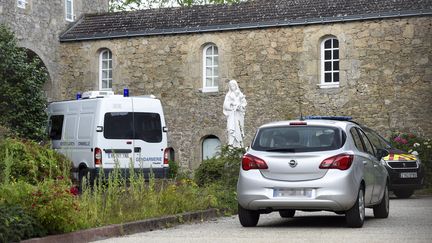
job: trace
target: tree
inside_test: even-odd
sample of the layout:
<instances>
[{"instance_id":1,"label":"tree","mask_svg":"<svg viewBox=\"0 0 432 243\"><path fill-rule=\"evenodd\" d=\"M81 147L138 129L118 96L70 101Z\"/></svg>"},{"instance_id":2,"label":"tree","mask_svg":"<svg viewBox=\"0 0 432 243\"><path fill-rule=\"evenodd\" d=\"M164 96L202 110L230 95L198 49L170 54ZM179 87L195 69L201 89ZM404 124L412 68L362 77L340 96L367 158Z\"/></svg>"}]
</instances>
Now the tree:
<instances>
[{"instance_id":1,"label":"tree","mask_svg":"<svg viewBox=\"0 0 432 243\"><path fill-rule=\"evenodd\" d=\"M38 58L27 54L25 50L18 47L13 33L9 28L4 25L0 25L0 121L0 125L8 128L13 136L30 139L39 140L44 138L46 122L47 117L45 112L46 104L46 100L44 96L42 87L48 78L48 74Z\"/></svg>"},{"instance_id":2,"label":"tree","mask_svg":"<svg viewBox=\"0 0 432 243\"><path fill-rule=\"evenodd\" d=\"M177 6L189 6L203 4L218 4L237 3L243 0L110 0L110 10L113 11L134 10L150 8L170 7Z\"/></svg>"}]
</instances>

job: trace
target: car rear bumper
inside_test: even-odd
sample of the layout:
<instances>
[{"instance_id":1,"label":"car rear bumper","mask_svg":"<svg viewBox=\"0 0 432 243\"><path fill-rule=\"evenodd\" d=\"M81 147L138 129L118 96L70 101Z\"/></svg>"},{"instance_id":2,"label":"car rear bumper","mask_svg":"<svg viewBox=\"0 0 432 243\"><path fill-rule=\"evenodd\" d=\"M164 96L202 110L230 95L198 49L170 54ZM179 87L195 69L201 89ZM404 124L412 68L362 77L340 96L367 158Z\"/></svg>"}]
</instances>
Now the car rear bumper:
<instances>
[{"instance_id":1,"label":"car rear bumper","mask_svg":"<svg viewBox=\"0 0 432 243\"><path fill-rule=\"evenodd\" d=\"M419 169L394 169L387 167L386 166L390 179L389 190L394 190L403 189L414 190L423 188L424 182L424 171L423 166L420 166ZM406 172L416 172L417 174L417 178L401 178L401 173L405 173Z\"/></svg>"},{"instance_id":2,"label":"car rear bumper","mask_svg":"<svg viewBox=\"0 0 432 243\"><path fill-rule=\"evenodd\" d=\"M273 180L262 177L258 170L253 170L249 171L241 171L237 187L237 195L239 204L243 207L250 210L278 210L283 209L314 210L343 211L350 209L354 204L357 198L358 190L360 186L361 178L355 178L349 173L340 173L334 170L329 170L325 176L319 179L307 181L296 181L298 182ZM312 190L311 197L278 197L274 195L275 189L295 189L302 188Z\"/></svg>"}]
</instances>

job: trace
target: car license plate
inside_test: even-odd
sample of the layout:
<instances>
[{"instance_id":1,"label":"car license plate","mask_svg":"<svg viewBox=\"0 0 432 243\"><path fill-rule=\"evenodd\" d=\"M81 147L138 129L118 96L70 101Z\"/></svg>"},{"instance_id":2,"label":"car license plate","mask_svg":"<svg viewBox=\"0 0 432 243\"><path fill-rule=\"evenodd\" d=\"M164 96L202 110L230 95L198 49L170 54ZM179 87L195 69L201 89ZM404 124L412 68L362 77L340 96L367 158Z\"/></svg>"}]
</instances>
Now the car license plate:
<instances>
[{"instance_id":1,"label":"car license plate","mask_svg":"<svg viewBox=\"0 0 432 243\"><path fill-rule=\"evenodd\" d=\"M312 189L298 188L293 189L277 188L278 189L274 189L273 197L294 197L311 198L313 190Z\"/></svg>"},{"instance_id":2,"label":"car license plate","mask_svg":"<svg viewBox=\"0 0 432 243\"><path fill-rule=\"evenodd\" d=\"M107 153L107 158L129 158L129 154L127 153Z\"/></svg>"},{"instance_id":3,"label":"car license plate","mask_svg":"<svg viewBox=\"0 0 432 243\"><path fill-rule=\"evenodd\" d=\"M417 178L417 172L404 172L400 174L400 178Z\"/></svg>"}]
</instances>

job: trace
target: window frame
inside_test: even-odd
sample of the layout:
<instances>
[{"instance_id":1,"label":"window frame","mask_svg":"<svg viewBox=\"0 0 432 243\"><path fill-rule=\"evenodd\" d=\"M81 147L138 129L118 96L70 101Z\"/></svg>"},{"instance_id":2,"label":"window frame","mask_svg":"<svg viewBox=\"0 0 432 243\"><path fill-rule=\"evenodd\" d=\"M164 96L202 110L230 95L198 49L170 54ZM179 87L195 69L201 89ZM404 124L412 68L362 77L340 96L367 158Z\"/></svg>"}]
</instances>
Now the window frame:
<instances>
[{"instance_id":1,"label":"window frame","mask_svg":"<svg viewBox=\"0 0 432 243\"><path fill-rule=\"evenodd\" d=\"M361 136L356 127L352 127L350 130L351 136L355 146L356 147L358 151L366 153L366 149L363 143Z\"/></svg>"},{"instance_id":2,"label":"window frame","mask_svg":"<svg viewBox=\"0 0 432 243\"><path fill-rule=\"evenodd\" d=\"M26 9L28 2L28 0L17 0L17 7L22 9Z\"/></svg>"},{"instance_id":3,"label":"window frame","mask_svg":"<svg viewBox=\"0 0 432 243\"><path fill-rule=\"evenodd\" d=\"M203 79L202 92L218 92L219 90L219 66L220 68L219 61L219 49L217 45L213 43L209 43L204 46L202 54L202 65L203 71L202 69ZM207 86L207 77L211 77L212 79L212 86ZM211 56L212 64L213 65L207 66L207 58ZM211 76L207 75L207 68L210 67L213 73L213 75ZM211 55L207 55L207 51L209 48L213 48L212 53ZM215 76L214 73L215 68L217 68L218 71ZM217 57L217 61L215 66L215 57ZM217 52L217 54L213 54L215 53L215 48Z\"/></svg>"},{"instance_id":4,"label":"window frame","mask_svg":"<svg viewBox=\"0 0 432 243\"><path fill-rule=\"evenodd\" d=\"M366 152L374 156L376 156L376 149L374 145L372 144L367 136L364 131L358 128L357 129L358 131L364 144L364 148L366 149ZM371 150L373 151L370 151Z\"/></svg>"},{"instance_id":5,"label":"window frame","mask_svg":"<svg viewBox=\"0 0 432 243\"><path fill-rule=\"evenodd\" d=\"M66 21L73 22L75 20L74 11L74 5L73 0L65 0L65 17ZM70 14L68 11L68 3L69 1L71 5Z\"/></svg>"},{"instance_id":6,"label":"window frame","mask_svg":"<svg viewBox=\"0 0 432 243\"><path fill-rule=\"evenodd\" d=\"M319 86L322 88L335 88L339 87L341 78L340 75L340 47L338 38L333 36L332 36L324 38L321 42L320 47L320 64L321 68L320 77L320 82ZM325 82L325 74L330 72L331 76L331 82ZM325 66L326 62L330 62L331 63L331 67L330 71L325 71ZM330 59L326 59L325 56L325 52L330 50L331 54L331 55ZM328 48L325 47L325 43L330 40L331 40L331 46L332 47ZM334 81L334 73L338 73L339 77L339 81ZM333 58L334 52L334 51L338 51L338 57L337 59ZM334 63L337 62L338 64L338 68L336 71L334 68ZM334 45L334 40L336 40L338 44L338 45L335 49Z\"/></svg>"},{"instance_id":7,"label":"window frame","mask_svg":"<svg viewBox=\"0 0 432 243\"><path fill-rule=\"evenodd\" d=\"M109 49L104 49L100 51L99 56L99 90L112 90L113 80L113 55L111 50ZM111 76L108 75L107 77L108 78L103 78L103 71L107 71L109 75L110 72L108 71L111 71ZM103 55L105 53L107 52L110 54L109 55L108 59L104 59ZM103 81L106 79L107 81L107 86L105 89L103 86ZM105 70L103 67L103 62L106 61L107 61L107 67ZM111 64L111 69L110 66L110 62Z\"/></svg>"}]
</instances>

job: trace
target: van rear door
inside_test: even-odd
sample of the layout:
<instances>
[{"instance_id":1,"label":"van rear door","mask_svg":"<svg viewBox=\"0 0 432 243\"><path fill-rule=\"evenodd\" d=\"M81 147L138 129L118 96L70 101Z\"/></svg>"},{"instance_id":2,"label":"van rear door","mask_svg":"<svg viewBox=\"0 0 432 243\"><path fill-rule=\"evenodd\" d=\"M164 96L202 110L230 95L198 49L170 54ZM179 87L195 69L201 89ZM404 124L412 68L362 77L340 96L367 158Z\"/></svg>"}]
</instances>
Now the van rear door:
<instances>
[{"instance_id":1,"label":"van rear door","mask_svg":"<svg viewBox=\"0 0 432 243\"><path fill-rule=\"evenodd\" d=\"M101 148L103 148L103 164L104 168L113 168L118 161L119 168L128 168L133 159L133 112L129 111L115 111L111 112L106 112L104 115L104 129L103 134L104 138L101 142ZM122 104L124 106L126 102Z\"/></svg>"},{"instance_id":2,"label":"van rear door","mask_svg":"<svg viewBox=\"0 0 432 243\"><path fill-rule=\"evenodd\" d=\"M163 172L163 162L164 150L167 146L167 139L166 132L163 132L163 128L165 124L162 108L160 101L156 99L144 98L133 98L134 120L135 136L134 143L134 159L136 168L152 168L157 177L161 177L160 173Z\"/></svg>"}]
</instances>

